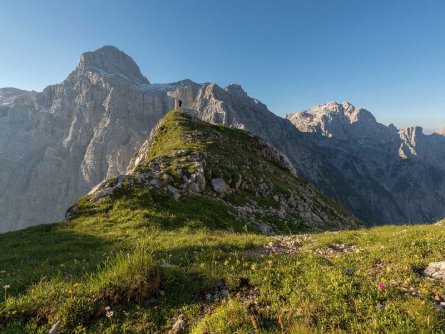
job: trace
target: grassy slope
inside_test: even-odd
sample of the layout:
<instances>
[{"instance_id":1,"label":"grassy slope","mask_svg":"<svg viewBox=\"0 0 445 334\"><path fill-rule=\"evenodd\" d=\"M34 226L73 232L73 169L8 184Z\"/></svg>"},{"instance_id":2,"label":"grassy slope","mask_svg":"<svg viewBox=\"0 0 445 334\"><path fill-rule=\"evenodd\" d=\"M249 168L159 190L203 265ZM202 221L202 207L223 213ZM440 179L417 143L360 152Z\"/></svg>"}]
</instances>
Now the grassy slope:
<instances>
[{"instance_id":1,"label":"grassy slope","mask_svg":"<svg viewBox=\"0 0 445 334\"><path fill-rule=\"evenodd\" d=\"M63 333L155 333L168 331L172 324L172 319L182 313L189 324L188 331L194 333L278 333L344 332L441 333L445 325L445 314L436 308L431 298L445 298L445 288L419 274L428 262L443 260L445 233L442 225L408 227L402 226L313 234L296 254L263 254L253 251L273 240L248 229L230 214L226 206L212 198L185 196L178 202L169 194L159 190L127 185L112 196L102 199L98 207L92 206L86 198L82 199L76 217L71 221L0 235L0 285L10 285L5 303L5 289L0 295L0 333L45 333L58 319L64 322ZM329 258L313 252L336 243L355 245L362 251ZM227 288L231 297L221 301L205 297ZM402 284L417 291L415 297L397 287ZM105 306L110 306L114 313L111 318L106 317ZM383 292L376 287L382 281L386 287ZM234 232L227 231L227 227L234 227Z\"/></svg>"}]
</instances>

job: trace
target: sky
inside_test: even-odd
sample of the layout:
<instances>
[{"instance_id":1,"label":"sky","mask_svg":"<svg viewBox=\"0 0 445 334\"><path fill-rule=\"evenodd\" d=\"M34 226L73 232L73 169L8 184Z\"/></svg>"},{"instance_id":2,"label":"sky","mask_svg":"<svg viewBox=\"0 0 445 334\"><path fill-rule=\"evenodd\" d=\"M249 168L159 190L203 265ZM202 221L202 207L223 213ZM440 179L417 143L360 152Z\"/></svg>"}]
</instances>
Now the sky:
<instances>
[{"instance_id":1,"label":"sky","mask_svg":"<svg viewBox=\"0 0 445 334\"><path fill-rule=\"evenodd\" d=\"M279 115L304 110L316 105L332 101L348 101L356 106L370 110L381 123L403 127L421 125L428 132L445 126L445 0L226 0L222 1L202 0L117 1L109 0L0 0L0 87L13 87L39 91L48 85L61 82L75 68L82 52L94 50L104 45L114 45L131 56L152 83L172 82L188 78L198 82L215 82L222 86L237 82L252 96L267 104L270 110Z\"/></svg>"}]
</instances>

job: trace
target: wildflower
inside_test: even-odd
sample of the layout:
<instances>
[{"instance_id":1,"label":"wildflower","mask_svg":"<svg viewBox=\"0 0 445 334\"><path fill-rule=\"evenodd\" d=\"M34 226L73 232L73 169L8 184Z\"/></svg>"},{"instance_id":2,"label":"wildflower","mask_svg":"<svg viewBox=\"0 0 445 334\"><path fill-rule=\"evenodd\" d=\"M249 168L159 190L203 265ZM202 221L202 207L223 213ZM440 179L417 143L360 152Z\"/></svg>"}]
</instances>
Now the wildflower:
<instances>
[{"instance_id":1,"label":"wildflower","mask_svg":"<svg viewBox=\"0 0 445 334\"><path fill-rule=\"evenodd\" d=\"M227 260L226 261L225 259L224 264L226 267L229 263L229 261Z\"/></svg>"},{"instance_id":2,"label":"wildflower","mask_svg":"<svg viewBox=\"0 0 445 334\"><path fill-rule=\"evenodd\" d=\"M65 280L70 281L72 280L73 276L72 274L68 274L66 275L65 276Z\"/></svg>"},{"instance_id":3,"label":"wildflower","mask_svg":"<svg viewBox=\"0 0 445 334\"><path fill-rule=\"evenodd\" d=\"M251 266L251 270L256 270L256 264L252 264Z\"/></svg>"},{"instance_id":4,"label":"wildflower","mask_svg":"<svg viewBox=\"0 0 445 334\"><path fill-rule=\"evenodd\" d=\"M108 307L105 307L106 312L106 316L111 320L112 316L113 318L114 313L111 308L112 307L106 306Z\"/></svg>"},{"instance_id":5,"label":"wildflower","mask_svg":"<svg viewBox=\"0 0 445 334\"><path fill-rule=\"evenodd\" d=\"M378 289L382 292L384 292L386 288L386 284L385 286L384 282L380 281L378 284Z\"/></svg>"}]
</instances>

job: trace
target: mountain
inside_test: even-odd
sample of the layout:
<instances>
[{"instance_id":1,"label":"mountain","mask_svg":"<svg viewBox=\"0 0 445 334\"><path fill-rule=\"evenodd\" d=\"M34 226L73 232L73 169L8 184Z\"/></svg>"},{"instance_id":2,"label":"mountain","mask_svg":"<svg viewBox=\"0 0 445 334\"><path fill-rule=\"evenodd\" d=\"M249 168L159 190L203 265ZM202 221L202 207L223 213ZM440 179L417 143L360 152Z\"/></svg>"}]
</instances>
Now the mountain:
<instances>
[{"instance_id":1,"label":"mountain","mask_svg":"<svg viewBox=\"0 0 445 334\"><path fill-rule=\"evenodd\" d=\"M443 284L443 242L445 235L443 225L391 226L342 230L361 226L355 218L295 175L295 170L286 157L265 141L245 131L202 122L186 110L174 110L164 116L133 158L125 174L105 180L69 209L66 221L0 234L0 279L3 287L0 302L0 332L5 334L82 333L317 333L333 332L354 333L440 333L445 323Z\"/></svg>"},{"instance_id":2,"label":"mountain","mask_svg":"<svg viewBox=\"0 0 445 334\"><path fill-rule=\"evenodd\" d=\"M356 219L295 175L295 170L284 155L263 140L245 131L206 123L183 111L175 110L165 115L133 158L126 174L102 182L67 211L67 221L0 234L0 278L3 288L0 304L0 332L5 334L84 333L303 333L343 332L348 333L440 333L445 323L445 296L441 293L444 281L443 242L445 236L444 225L390 226L344 230L361 226Z\"/></svg>"},{"instance_id":3,"label":"mountain","mask_svg":"<svg viewBox=\"0 0 445 334\"><path fill-rule=\"evenodd\" d=\"M211 125L183 112L175 110L167 114L156 127L130 163L127 174L102 182L89 193L89 201L94 204L104 197L123 192L136 193L135 197L149 189L167 192L179 202L183 197L192 196L195 201L202 201L204 205L193 214L197 216L205 216L210 204L213 208L221 210L247 228L258 230L265 234L295 231L306 231L349 228L361 226L357 220L306 182L296 177L294 168L287 157L263 140L241 130ZM82 205L77 205L68 210L67 217L75 217L79 211L82 212Z\"/></svg>"},{"instance_id":4,"label":"mountain","mask_svg":"<svg viewBox=\"0 0 445 334\"><path fill-rule=\"evenodd\" d=\"M323 152L324 157L342 173L359 198L366 198L370 206L381 211L381 217L374 215L375 224L388 223L418 223L435 221L445 215L445 210L441 204L445 198L445 137L436 134L425 135L420 127L398 129L393 125L385 126L377 122L369 111L355 107L347 102L340 104L334 102L319 106L287 117L298 130L310 135L310 141ZM344 205L351 210L356 211L351 205Z\"/></svg>"},{"instance_id":5,"label":"mountain","mask_svg":"<svg viewBox=\"0 0 445 334\"><path fill-rule=\"evenodd\" d=\"M189 81L160 85L150 85L133 60L115 47L107 46L94 51L83 54L76 69L60 84L49 86L39 93L22 91L10 88L0 90L0 214L2 218L0 232L60 220L68 207L98 183L107 178L124 173L131 159L159 119L174 106L174 100L166 93L187 86L192 93L199 86Z\"/></svg>"},{"instance_id":6,"label":"mountain","mask_svg":"<svg viewBox=\"0 0 445 334\"><path fill-rule=\"evenodd\" d=\"M11 88L0 88L0 215L3 219L0 224L0 231L7 231L63 219L65 210L99 183L108 178L124 174L133 158L154 126L174 105L175 98L182 100L184 110L207 122L243 129L265 140L288 157L298 176L307 181L340 204L368 225L431 222L445 216L445 212L441 204L445 196L443 181L445 174L444 167L443 136L437 133L429 136L423 134L420 128L398 129L378 123L369 111L356 108L348 103L330 103L284 118L274 115L262 102L248 96L240 85L233 84L223 88L213 83L198 84L188 80L167 84L151 84L130 57L115 47L106 46L95 51L83 53L76 69L60 84L47 87L41 92L29 92Z\"/></svg>"}]
</instances>

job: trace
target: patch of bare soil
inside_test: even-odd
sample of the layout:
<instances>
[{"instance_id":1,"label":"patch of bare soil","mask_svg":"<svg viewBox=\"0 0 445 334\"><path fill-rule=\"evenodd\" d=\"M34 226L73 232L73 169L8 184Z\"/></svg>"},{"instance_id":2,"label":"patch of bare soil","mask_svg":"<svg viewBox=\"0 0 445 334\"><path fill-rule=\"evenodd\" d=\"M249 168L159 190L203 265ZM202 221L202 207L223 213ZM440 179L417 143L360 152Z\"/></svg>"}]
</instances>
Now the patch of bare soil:
<instances>
[{"instance_id":1,"label":"patch of bare soil","mask_svg":"<svg viewBox=\"0 0 445 334\"><path fill-rule=\"evenodd\" d=\"M314 253L323 256L327 258L334 258L342 255L346 253L359 253L361 249L354 245L342 244L335 243L323 248L319 248L314 251Z\"/></svg>"}]
</instances>

